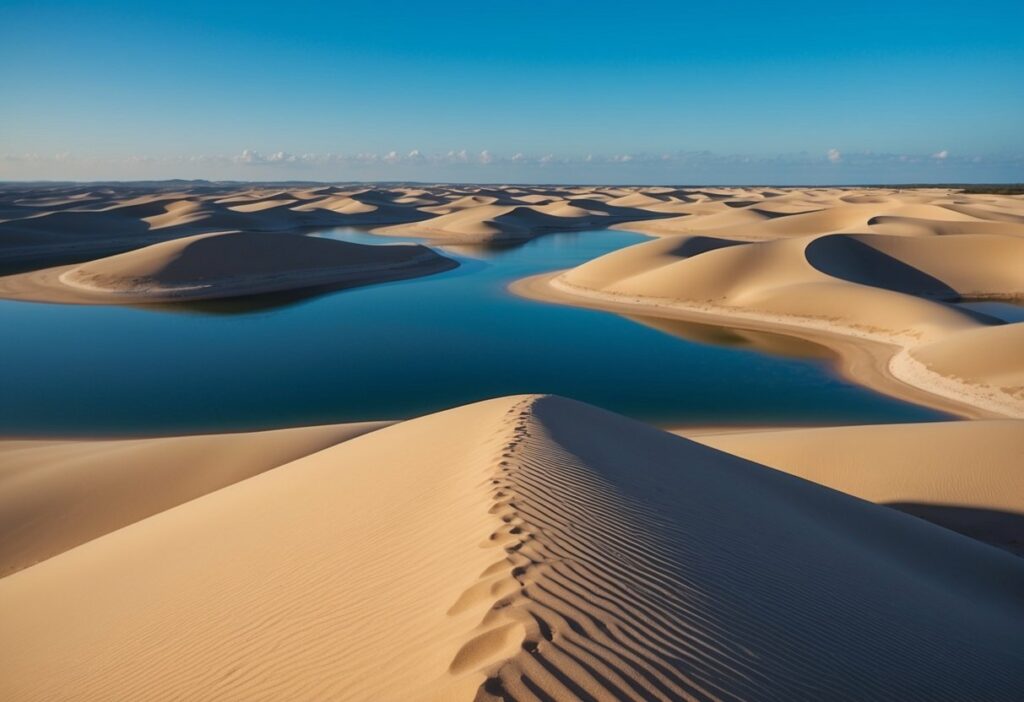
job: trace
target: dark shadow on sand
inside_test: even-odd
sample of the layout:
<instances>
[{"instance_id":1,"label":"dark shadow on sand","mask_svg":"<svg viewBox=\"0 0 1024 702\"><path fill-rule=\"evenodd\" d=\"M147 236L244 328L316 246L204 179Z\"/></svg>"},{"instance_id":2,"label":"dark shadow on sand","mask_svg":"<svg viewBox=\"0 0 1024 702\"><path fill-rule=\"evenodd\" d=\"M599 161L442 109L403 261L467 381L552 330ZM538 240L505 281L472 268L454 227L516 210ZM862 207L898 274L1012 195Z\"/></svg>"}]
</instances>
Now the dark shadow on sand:
<instances>
[{"instance_id":1,"label":"dark shadow on sand","mask_svg":"<svg viewBox=\"0 0 1024 702\"><path fill-rule=\"evenodd\" d=\"M903 502L892 502L884 505L916 517L1019 556L1024 556L1024 515L1011 512L949 505Z\"/></svg>"}]
</instances>

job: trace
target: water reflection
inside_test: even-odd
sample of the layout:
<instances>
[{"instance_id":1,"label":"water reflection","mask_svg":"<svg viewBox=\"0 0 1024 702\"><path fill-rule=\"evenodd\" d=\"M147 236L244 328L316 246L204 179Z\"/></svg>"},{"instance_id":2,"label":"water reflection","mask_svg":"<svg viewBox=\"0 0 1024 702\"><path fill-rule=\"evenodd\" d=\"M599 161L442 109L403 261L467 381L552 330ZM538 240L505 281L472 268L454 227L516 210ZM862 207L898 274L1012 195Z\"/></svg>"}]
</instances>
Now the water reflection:
<instances>
[{"instance_id":1,"label":"water reflection","mask_svg":"<svg viewBox=\"0 0 1024 702\"><path fill-rule=\"evenodd\" d=\"M643 316L623 315L626 319L688 341L704 344L741 348L782 357L821 360L832 360L835 354L821 345L795 337L767 332L725 327L688 321Z\"/></svg>"}]
</instances>

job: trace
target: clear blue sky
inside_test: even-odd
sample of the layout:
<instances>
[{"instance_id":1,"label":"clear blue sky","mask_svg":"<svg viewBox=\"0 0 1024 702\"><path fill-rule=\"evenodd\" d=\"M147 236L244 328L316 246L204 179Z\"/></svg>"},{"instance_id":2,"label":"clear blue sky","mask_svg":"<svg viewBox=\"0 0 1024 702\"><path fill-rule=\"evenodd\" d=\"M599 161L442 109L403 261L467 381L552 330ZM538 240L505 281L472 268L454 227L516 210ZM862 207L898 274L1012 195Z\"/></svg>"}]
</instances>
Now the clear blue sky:
<instances>
[{"instance_id":1,"label":"clear blue sky","mask_svg":"<svg viewBox=\"0 0 1024 702\"><path fill-rule=\"evenodd\" d=\"M388 179L502 181L737 183L741 182L1024 181L1024 2L752 2L712 3L660 2L426 3L372 2L27 2L0 0L0 179L88 178Z\"/></svg>"}]
</instances>

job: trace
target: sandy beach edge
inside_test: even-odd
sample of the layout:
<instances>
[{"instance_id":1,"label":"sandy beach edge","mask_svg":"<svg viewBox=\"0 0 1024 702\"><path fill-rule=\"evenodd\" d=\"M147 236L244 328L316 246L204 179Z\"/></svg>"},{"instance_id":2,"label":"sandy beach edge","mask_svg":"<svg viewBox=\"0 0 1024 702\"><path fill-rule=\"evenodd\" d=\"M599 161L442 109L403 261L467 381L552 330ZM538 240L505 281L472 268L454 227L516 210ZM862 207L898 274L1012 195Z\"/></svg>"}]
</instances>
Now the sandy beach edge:
<instances>
[{"instance_id":1,"label":"sandy beach edge","mask_svg":"<svg viewBox=\"0 0 1024 702\"><path fill-rule=\"evenodd\" d=\"M787 335L818 344L836 355L835 367L842 377L875 391L900 399L968 419L1011 418L1024 416L1017 408L1006 406L967 384L931 371L910 357L908 340L814 320L695 305L657 298L643 299L588 290L559 281L564 269L518 279L508 286L509 292L527 299L625 314L644 314L664 318Z\"/></svg>"}]
</instances>

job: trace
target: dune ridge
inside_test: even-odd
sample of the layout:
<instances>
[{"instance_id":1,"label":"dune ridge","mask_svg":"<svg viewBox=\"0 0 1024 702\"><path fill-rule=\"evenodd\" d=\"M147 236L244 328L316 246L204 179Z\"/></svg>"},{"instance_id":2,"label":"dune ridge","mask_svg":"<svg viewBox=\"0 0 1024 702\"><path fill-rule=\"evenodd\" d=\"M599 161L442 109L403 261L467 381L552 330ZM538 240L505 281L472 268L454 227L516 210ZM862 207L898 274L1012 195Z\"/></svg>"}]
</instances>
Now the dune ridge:
<instances>
[{"instance_id":1,"label":"dune ridge","mask_svg":"<svg viewBox=\"0 0 1024 702\"><path fill-rule=\"evenodd\" d=\"M913 234L928 230L967 233L965 228L976 224L987 233L1024 233L1024 222L1018 213L1019 197L966 194L948 189L728 188L503 186L437 185L417 187L400 186L191 183L169 181L165 183L113 184L6 184L0 187L0 253L6 265L36 268L109 255L176 238L214 232L267 232L350 226L377 227L384 233L419 236L458 243L522 240L550 231L613 227L657 235L700 234L749 240L838 231Z\"/></svg>"},{"instance_id":2,"label":"dune ridge","mask_svg":"<svg viewBox=\"0 0 1024 702\"><path fill-rule=\"evenodd\" d=\"M931 525L577 402L542 395L490 400L377 430L150 517L0 580L0 648L7 670L0 687L8 697L30 700L73 694L78 699L267 699L287 694L290 699L857 699L883 697L911 700L1010 699L1024 682L1020 559Z\"/></svg>"},{"instance_id":3,"label":"dune ridge","mask_svg":"<svg viewBox=\"0 0 1024 702\"><path fill-rule=\"evenodd\" d=\"M625 221L664 217L665 213L630 204L624 206L613 204L625 200L631 204L638 201L622 198L610 200L576 198L546 202L542 204L513 203L509 204L477 204L473 206L450 208L433 208L439 215L427 221L375 228L375 234L425 237L446 243L475 243L525 240L546 232L604 228ZM639 201L645 205L648 197Z\"/></svg>"}]
</instances>

